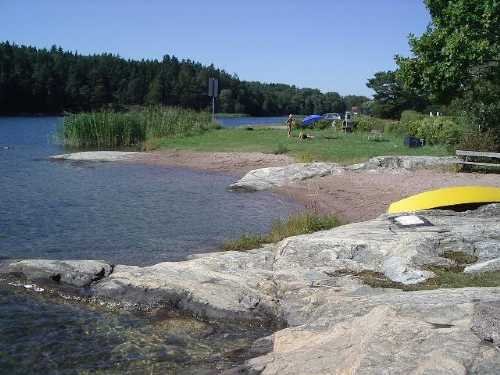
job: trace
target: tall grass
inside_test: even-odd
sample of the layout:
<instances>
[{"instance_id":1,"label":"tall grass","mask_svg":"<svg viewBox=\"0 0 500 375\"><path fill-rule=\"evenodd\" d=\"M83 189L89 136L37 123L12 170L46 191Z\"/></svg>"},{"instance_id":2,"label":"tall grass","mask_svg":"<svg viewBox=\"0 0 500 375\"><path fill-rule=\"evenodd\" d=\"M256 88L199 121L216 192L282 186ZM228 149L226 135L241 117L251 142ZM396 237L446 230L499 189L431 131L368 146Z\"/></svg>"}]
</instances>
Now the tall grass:
<instances>
[{"instance_id":1,"label":"tall grass","mask_svg":"<svg viewBox=\"0 0 500 375\"><path fill-rule=\"evenodd\" d=\"M278 220L273 223L270 232L264 235L258 235L246 234L235 240L229 241L223 244L223 250L230 251L241 251L255 249L267 243L273 243L281 241L285 238L302 234L306 234L333 228L339 225L338 220L332 215L322 215L315 213L306 212L290 216L287 220Z\"/></svg>"},{"instance_id":2,"label":"tall grass","mask_svg":"<svg viewBox=\"0 0 500 375\"><path fill-rule=\"evenodd\" d=\"M121 112L105 111L65 115L63 123L62 136L65 145L76 147L109 147L113 148L139 145L151 139L162 137L180 137L198 134L217 126L211 122L210 114L181 108L156 106L129 112Z\"/></svg>"}]
</instances>

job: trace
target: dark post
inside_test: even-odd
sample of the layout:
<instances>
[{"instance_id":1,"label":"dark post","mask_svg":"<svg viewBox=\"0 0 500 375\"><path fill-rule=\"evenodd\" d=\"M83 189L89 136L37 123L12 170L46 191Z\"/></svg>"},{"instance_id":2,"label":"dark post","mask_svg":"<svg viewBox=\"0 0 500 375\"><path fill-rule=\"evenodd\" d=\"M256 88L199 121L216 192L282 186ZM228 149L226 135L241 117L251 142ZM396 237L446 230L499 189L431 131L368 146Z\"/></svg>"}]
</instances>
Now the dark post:
<instances>
[{"instance_id":1,"label":"dark post","mask_svg":"<svg viewBox=\"0 0 500 375\"><path fill-rule=\"evenodd\" d=\"M215 121L215 98L218 97L218 79L214 78L209 78L208 87L208 94L212 99L212 121L216 122Z\"/></svg>"}]
</instances>

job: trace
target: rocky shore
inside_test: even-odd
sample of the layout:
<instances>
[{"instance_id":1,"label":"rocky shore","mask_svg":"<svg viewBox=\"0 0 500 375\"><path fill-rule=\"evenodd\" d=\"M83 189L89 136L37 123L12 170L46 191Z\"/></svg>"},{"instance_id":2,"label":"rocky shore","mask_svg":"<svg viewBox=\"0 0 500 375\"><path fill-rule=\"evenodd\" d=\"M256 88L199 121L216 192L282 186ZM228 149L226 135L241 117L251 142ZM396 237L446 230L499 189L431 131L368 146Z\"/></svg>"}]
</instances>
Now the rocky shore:
<instances>
[{"instance_id":1,"label":"rocky shore","mask_svg":"<svg viewBox=\"0 0 500 375\"><path fill-rule=\"evenodd\" d=\"M101 261L72 261L28 260L4 263L0 270L2 274L57 288L66 285L85 289L87 294L96 300L125 308L147 310L155 308L176 309L202 319L228 319L245 322L274 325L277 330L273 335L255 342L255 357L232 373L293 374L495 374L500 373L500 356L497 348L500 343L500 287L435 288L431 281L439 278L438 270L453 270L456 274L465 275L464 270L479 275L489 275L500 270L500 204L492 204L473 211L461 212L433 210L416 213L426 225L407 227L400 225L394 215L383 215L373 220L342 226L331 230L288 238L276 244L246 252L213 253L183 262L162 263L149 267L111 265ZM377 287L367 282L366 275L374 277L386 287ZM428 286L429 290L403 291L420 287Z\"/></svg>"}]
</instances>

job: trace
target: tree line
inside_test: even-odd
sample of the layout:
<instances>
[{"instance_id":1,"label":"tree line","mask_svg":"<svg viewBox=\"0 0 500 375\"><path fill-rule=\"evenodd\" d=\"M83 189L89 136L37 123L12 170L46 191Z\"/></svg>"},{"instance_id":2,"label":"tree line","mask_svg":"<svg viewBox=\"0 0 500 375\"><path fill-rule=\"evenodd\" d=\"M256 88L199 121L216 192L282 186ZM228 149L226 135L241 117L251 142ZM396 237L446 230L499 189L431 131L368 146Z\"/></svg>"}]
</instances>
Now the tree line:
<instances>
[{"instance_id":1,"label":"tree line","mask_svg":"<svg viewBox=\"0 0 500 375\"><path fill-rule=\"evenodd\" d=\"M237 77L211 65L207 66L190 60L180 60L173 56L166 55L160 60L132 60L109 54L82 55L76 52L65 51L60 47L43 49L4 42L0 44L0 114L39 113L53 113L91 111L105 108L120 110L132 106L156 105L175 106L200 110L209 108L210 100L207 94L209 77L218 77L221 90L218 102L218 111L230 113L244 113L257 116L282 115L289 113L304 114L334 112L341 113L368 100L365 96L343 96L335 92L323 93L317 89L300 88L290 85L242 81Z\"/></svg>"}]
</instances>

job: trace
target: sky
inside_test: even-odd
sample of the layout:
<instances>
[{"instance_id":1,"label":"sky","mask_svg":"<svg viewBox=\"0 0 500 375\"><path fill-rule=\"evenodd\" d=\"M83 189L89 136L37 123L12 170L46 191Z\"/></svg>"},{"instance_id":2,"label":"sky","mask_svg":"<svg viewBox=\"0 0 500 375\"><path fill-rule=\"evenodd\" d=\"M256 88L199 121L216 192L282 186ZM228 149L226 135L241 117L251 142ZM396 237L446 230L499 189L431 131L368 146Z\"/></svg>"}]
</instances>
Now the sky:
<instances>
[{"instance_id":1,"label":"sky","mask_svg":"<svg viewBox=\"0 0 500 375\"><path fill-rule=\"evenodd\" d=\"M372 95L365 82L378 71L395 69L394 54L406 55L410 54L407 38L410 33L421 35L431 20L422 0L211 0L10 0L0 0L0 40L39 47L60 46L64 49L86 54L107 52L134 59L159 59L166 54L214 65L245 80L293 84L299 87L309 87L343 94Z\"/></svg>"}]
</instances>

